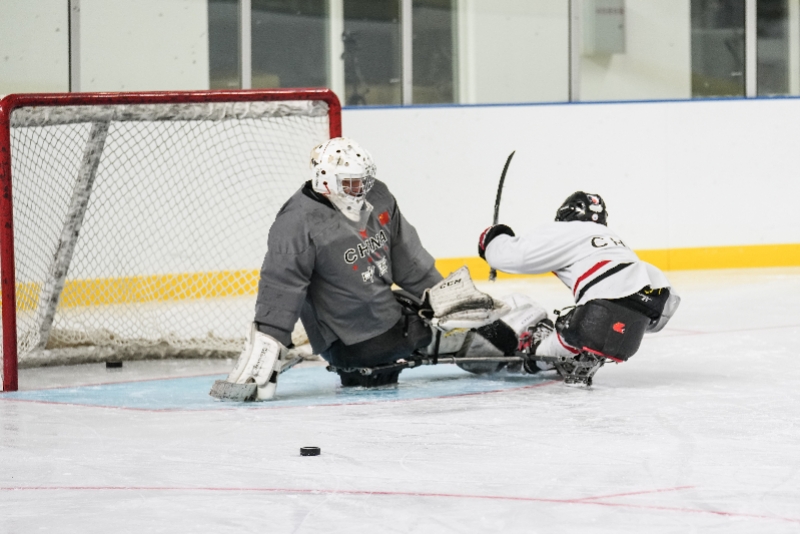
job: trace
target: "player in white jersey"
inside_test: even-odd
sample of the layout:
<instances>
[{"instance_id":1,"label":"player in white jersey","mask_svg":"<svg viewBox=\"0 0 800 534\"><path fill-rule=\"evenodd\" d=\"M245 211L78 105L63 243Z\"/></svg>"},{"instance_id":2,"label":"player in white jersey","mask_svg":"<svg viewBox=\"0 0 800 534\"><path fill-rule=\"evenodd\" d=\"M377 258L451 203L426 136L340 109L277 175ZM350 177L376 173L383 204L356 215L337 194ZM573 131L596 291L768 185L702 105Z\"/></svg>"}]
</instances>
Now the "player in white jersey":
<instances>
[{"instance_id":1,"label":"player in white jersey","mask_svg":"<svg viewBox=\"0 0 800 534\"><path fill-rule=\"evenodd\" d=\"M576 307L559 316L554 326L550 319L542 320L527 336L523 335L518 348L536 356L555 358L556 366L564 376L567 383L590 385L593 374L607 360L619 362L625 361L636 353L645 332L656 332L662 329L677 307L680 300L663 273L651 264L641 261L619 236L607 227L607 209L601 196L580 191L571 195L557 211L555 222L549 223L521 236L516 236L509 226L500 224L487 228L479 238L479 254L496 270L519 274L536 274L552 272L572 291ZM538 366L544 369L546 364L539 362Z\"/></svg>"}]
</instances>

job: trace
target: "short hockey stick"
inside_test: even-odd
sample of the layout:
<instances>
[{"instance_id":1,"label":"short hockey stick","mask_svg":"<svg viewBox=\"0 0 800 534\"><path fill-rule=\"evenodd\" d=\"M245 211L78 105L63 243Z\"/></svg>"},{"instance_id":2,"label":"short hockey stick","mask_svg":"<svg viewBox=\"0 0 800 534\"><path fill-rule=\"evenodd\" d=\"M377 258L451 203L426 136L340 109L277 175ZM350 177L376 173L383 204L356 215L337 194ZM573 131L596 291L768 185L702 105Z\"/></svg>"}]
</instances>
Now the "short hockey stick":
<instances>
[{"instance_id":1,"label":"short hockey stick","mask_svg":"<svg viewBox=\"0 0 800 534\"><path fill-rule=\"evenodd\" d=\"M494 208L493 225L498 223L501 198L505 179L510 163L516 151L512 151L508 157L503 168L499 182L496 197ZM489 275L489 281L495 281L498 272L492 268Z\"/></svg>"},{"instance_id":2,"label":"short hockey stick","mask_svg":"<svg viewBox=\"0 0 800 534\"><path fill-rule=\"evenodd\" d=\"M566 360L567 358L541 356L534 356L523 353L519 353L513 356L491 357L474 357L440 356L436 357L426 356L413 357L388 364L369 367L340 368L330 365L325 368L331 372L343 371L344 372L358 372L363 375L367 376L379 371L389 371L409 369L429 365L451 364L464 363L520 363L537 361L541 361L549 363L559 363Z\"/></svg>"}]
</instances>

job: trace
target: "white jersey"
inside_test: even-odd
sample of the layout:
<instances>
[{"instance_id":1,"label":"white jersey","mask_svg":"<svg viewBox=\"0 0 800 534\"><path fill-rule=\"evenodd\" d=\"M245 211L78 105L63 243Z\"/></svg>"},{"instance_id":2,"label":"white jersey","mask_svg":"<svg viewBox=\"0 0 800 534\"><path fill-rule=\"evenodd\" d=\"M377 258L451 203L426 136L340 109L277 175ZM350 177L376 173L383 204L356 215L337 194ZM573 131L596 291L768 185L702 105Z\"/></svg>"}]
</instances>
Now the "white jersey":
<instances>
[{"instance_id":1,"label":"white jersey","mask_svg":"<svg viewBox=\"0 0 800 534\"><path fill-rule=\"evenodd\" d=\"M577 305L596 299L615 299L632 295L648 285L653 289L669 287L669 282L659 269L643 261L613 232L605 226L597 223L580 221L548 223L525 235L514 237L507 235L499 235L490 242L485 251L486 260L491 267L500 271L517 274L536 274L552 272L571 290Z\"/></svg>"}]
</instances>

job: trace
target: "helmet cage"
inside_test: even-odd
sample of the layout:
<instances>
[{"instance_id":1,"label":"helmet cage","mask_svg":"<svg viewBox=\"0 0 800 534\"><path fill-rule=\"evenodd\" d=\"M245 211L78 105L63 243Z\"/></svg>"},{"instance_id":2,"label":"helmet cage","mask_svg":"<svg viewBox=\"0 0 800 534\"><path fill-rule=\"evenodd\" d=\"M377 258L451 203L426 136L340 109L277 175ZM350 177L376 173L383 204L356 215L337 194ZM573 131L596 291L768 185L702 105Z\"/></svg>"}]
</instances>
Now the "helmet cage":
<instances>
[{"instance_id":1,"label":"helmet cage","mask_svg":"<svg viewBox=\"0 0 800 534\"><path fill-rule=\"evenodd\" d=\"M342 194L357 198L363 198L371 189L375 182L375 177L369 174L357 173L353 174L347 173L336 173L337 190ZM353 182L358 180L358 185Z\"/></svg>"}]
</instances>

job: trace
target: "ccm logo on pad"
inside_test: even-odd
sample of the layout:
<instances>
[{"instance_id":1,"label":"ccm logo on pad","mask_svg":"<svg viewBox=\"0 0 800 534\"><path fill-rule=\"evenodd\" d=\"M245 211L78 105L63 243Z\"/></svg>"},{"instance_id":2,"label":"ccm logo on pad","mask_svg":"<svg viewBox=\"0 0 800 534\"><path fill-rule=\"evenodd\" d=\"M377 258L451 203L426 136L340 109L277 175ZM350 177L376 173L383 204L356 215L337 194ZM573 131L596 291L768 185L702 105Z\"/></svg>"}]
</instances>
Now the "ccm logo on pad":
<instances>
[{"instance_id":1,"label":"ccm logo on pad","mask_svg":"<svg viewBox=\"0 0 800 534\"><path fill-rule=\"evenodd\" d=\"M618 322L613 325L612 329L616 332L622 334L624 334L625 330L625 324L621 322Z\"/></svg>"}]
</instances>

